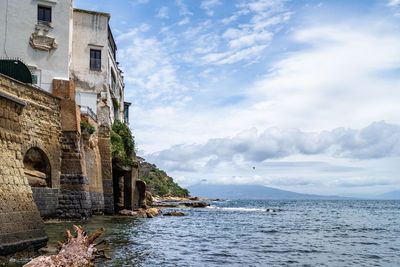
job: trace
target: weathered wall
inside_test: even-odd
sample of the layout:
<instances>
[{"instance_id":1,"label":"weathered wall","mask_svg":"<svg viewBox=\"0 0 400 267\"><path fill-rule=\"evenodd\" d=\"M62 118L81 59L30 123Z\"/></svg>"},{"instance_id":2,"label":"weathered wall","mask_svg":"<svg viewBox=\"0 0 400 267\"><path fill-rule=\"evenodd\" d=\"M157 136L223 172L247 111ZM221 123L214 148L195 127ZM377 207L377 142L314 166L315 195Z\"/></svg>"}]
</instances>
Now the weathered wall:
<instances>
[{"instance_id":1,"label":"weathered wall","mask_svg":"<svg viewBox=\"0 0 400 267\"><path fill-rule=\"evenodd\" d=\"M110 138L110 129L101 125L98 130L98 145L101 157L102 176L103 180L104 204L104 212L108 214L114 214L113 186L112 165L111 143Z\"/></svg>"},{"instance_id":2,"label":"weathered wall","mask_svg":"<svg viewBox=\"0 0 400 267\"><path fill-rule=\"evenodd\" d=\"M58 212L59 194L59 189L55 188L56 189L50 188L32 187L33 197L42 218L54 218L58 216L57 210Z\"/></svg>"},{"instance_id":3,"label":"weathered wall","mask_svg":"<svg viewBox=\"0 0 400 267\"><path fill-rule=\"evenodd\" d=\"M26 106L22 112L20 121L21 125L22 149L21 148L22 156L31 148L36 147L43 151L49 159L51 167L51 188L59 188L60 178L61 152L61 147L60 143L62 135L61 126L60 99L44 91L18 82L1 75L0 79L2 86L1 90L26 102Z\"/></svg>"},{"instance_id":4,"label":"weathered wall","mask_svg":"<svg viewBox=\"0 0 400 267\"><path fill-rule=\"evenodd\" d=\"M2 36L0 43L0 57L9 57L22 59L34 73L38 75L38 85L50 93L51 91L53 77L69 78L69 66L71 50L71 46L72 22L72 0L52 1L12 0L0 1L0 36ZM54 38L57 44L57 48L47 51L43 51L34 48L29 44L32 34L37 34ZM52 7L52 17L51 26L44 25L37 22L38 4Z\"/></svg>"},{"instance_id":5,"label":"weathered wall","mask_svg":"<svg viewBox=\"0 0 400 267\"><path fill-rule=\"evenodd\" d=\"M93 110L97 115L99 125L104 125L110 128L115 117L121 121L123 117L124 82L121 73L109 47L108 34L108 23L110 18L110 14L75 9L73 13L73 18L74 26L72 47L73 51L72 55L71 76L75 82L77 92L88 93L95 93L99 95L98 99L101 100L97 104L97 108ZM89 66L90 58L90 49L101 50L101 70L91 70ZM115 85L113 89L111 86L111 73L114 73L115 81ZM120 111L114 104L115 99L121 105ZM107 112L102 111L106 105ZM117 111L116 115L113 111Z\"/></svg>"},{"instance_id":6,"label":"weathered wall","mask_svg":"<svg viewBox=\"0 0 400 267\"><path fill-rule=\"evenodd\" d=\"M97 133L98 135L97 123L90 116L84 115L81 119L95 126L96 129L94 133L90 134L86 131L82 131L82 136L83 156L85 160L86 170L87 175L88 179L90 196L91 200L91 207L92 213L97 214L101 214L104 210L104 201L103 188L102 171L100 151L98 145L98 140Z\"/></svg>"},{"instance_id":7,"label":"weathered wall","mask_svg":"<svg viewBox=\"0 0 400 267\"><path fill-rule=\"evenodd\" d=\"M21 122L25 103L18 99L6 93L4 89L10 86L10 81L0 76L0 227L0 255L4 255L24 249L34 248L38 248L45 245L47 240L43 222L33 199L32 192L24 173L22 158L22 141L23 143Z\"/></svg>"},{"instance_id":8,"label":"weathered wall","mask_svg":"<svg viewBox=\"0 0 400 267\"><path fill-rule=\"evenodd\" d=\"M80 122L81 120L80 111L74 99L75 95L75 89L72 81L58 80L53 80L54 93L61 98L60 106L61 108L62 144L60 188L58 210L58 216L61 218L87 218L92 215L91 208L91 199L89 191L89 183L86 168L84 150L81 141L81 131Z\"/></svg>"}]
</instances>

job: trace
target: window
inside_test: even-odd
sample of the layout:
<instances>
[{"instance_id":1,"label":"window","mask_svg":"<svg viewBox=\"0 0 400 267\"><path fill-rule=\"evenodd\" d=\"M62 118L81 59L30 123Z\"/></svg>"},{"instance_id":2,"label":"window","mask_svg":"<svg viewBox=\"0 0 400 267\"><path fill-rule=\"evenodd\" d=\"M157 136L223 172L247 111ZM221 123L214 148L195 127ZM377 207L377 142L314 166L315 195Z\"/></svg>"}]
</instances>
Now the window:
<instances>
[{"instance_id":1,"label":"window","mask_svg":"<svg viewBox=\"0 0 400 267\"><path fill-rule=\"evenodd\" d=\"M114 104L114 120L119 120L119 105L118 101L115 100L113 104Z\"/></svg>"},{"instance_id":2,"label":"window","mask_svg":"<svg viewBox=\"0 0 400 267\"><path fill-rule=\"evenodd\" d=\"M50 25L51 21L52 21L51 17L52 13L51 7L39 6L38 7L38 22L39 24Z\"/></svg>"},{"instance_id":3,"label":"window","mask_svg":"<svg viewBox=\"0 0 400 267\"><path fill-rule=\"evenodd\" d=\"M124 102L124 123L128 125L129 123L129 108L131 104L132 103L126 102Z\"/></svg>"},{"instance_id":4,"label":"window","mask_svg":"<svg viewBox=\"0 0 400 267\"><path fill-rule=\"evenodd\" d=\"M90 69L93 70L101 70L101 50L98 50L90 49Z\"/></svg>"}]
</instances>

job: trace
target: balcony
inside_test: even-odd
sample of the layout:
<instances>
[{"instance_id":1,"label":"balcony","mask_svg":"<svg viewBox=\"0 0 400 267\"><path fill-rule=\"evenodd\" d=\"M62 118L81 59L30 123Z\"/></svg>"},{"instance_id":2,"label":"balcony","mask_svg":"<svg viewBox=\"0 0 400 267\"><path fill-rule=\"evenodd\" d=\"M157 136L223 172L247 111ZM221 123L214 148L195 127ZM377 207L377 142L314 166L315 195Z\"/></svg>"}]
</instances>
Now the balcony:
<instances>
[{"instance_id":1,"label":"balcony","mask_svg":"<svg viewBox=\"0 0 400 267\"><path fill-rule=\"evenodd\" d=\"M87 115L91 117L93 120L97 121L97 116L90 107L82 105L79 105L81 114L83 115Z\"/></svg>"}]
</instances>

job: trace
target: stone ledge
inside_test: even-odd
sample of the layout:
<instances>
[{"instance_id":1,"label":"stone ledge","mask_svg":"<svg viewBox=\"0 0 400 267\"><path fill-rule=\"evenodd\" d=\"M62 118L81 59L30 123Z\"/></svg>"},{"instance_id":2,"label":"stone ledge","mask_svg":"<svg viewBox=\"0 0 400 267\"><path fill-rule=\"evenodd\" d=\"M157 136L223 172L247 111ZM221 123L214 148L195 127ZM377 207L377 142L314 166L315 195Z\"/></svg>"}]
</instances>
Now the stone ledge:
<instances>
[{"instance_id":1,"label":"stone ledge","mask_svg":"<svg viewBox=\"0 0 400 267\"><path fill-rule=\"evenodd\" d=\"M48 239L47 235L44 237L34 239L30 239L22 241L11 243L4 244L0 244L0 254L1 256L8 255L14 253L18 251L27 250L36 250L42 247L46 246Z\"/></svg>"}]
</instances>

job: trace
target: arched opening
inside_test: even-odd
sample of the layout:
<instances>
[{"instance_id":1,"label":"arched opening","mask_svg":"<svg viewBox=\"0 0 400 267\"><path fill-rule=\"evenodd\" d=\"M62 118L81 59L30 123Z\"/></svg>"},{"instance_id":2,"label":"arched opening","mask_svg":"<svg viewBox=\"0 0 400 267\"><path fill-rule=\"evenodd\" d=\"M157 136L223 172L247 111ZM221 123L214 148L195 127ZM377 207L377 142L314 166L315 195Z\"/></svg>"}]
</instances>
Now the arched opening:
<instances>
[{"instance_id":1,"label":"arched opening","mask_svg":"<svg viewBox=\"0 0 400 267\"><path fill-rule=\"evenodd\" d=\"M34 147L31 148L25 153L23 161L24 165L24 171L29 183L30 187L51 187L51 167L50 162L48 158L44 152L40 148Z\"/></svg>"}]
</instances>

